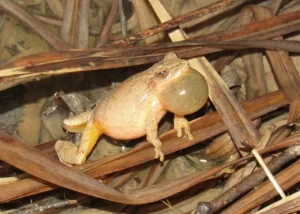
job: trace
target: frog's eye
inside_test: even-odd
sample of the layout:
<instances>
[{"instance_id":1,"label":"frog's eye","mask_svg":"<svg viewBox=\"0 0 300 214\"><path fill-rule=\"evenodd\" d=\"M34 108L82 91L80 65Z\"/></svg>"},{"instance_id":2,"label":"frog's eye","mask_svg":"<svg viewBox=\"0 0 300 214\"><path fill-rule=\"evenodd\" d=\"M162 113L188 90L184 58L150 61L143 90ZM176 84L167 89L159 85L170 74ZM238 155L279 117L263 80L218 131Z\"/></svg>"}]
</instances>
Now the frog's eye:
<instances>
[{"instance_id":1,"label":"frog's eye","mask_svg":"<svg viewBox=\"0 0 300 214\"><path fill-rule=\"evenodd\" d=\"M156 72L157 77L158 76L162 76L161 77L167 76L166 75L168 71L168 69L166 68L162 68L160 69Z\"/></svg>"}]
</instances>

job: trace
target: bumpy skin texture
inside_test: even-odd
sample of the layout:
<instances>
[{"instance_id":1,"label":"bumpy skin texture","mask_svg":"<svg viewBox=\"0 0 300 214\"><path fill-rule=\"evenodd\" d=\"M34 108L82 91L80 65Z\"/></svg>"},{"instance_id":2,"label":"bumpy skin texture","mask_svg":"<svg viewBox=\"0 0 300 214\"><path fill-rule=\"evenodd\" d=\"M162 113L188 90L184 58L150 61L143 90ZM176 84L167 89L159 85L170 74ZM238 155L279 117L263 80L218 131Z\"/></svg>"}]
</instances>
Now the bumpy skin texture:
<instances>
[{"instance_id":1,"label":"bumpy skin texture","mask_svg":"<svg viewBox=\"0 0 300 214\"><path fill-rule=\"evenodd\" d=\"M68 141L57 141L55 148L61 161L68 164L80 164L84 162L102 133L114 138L124 140L134 139L142 136L147 135L147 140L155 146L155 157L163 161L164 156L161 150L161 143L157 135L157 125L168 110L175 114L174 122L180 138L183 128L190 140L192 137L187 120L182 115L193 113L198 110L205 104L208 97L208 91L207 84L203 76L198 72L192 69L187 61L179 58L173 53L168 53L164 59L147 70L131 77L125 81L117 88L112 91L105 99L98 103L93 112L80 114L73 118L64 120L64 128L70 131L83 131L82 138L79 147Z\"/></svg>"}]
</instances>

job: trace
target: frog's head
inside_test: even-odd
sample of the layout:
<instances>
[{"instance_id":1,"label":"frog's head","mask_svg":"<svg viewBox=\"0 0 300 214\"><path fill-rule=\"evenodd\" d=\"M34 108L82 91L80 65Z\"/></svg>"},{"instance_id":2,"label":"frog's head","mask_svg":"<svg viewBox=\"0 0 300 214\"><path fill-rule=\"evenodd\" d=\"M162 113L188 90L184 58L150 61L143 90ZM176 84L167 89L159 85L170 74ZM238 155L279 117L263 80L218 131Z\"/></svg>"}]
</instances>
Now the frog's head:
<instances>
[{"instance_id":1,"label":"frog's head","mask_svg":"<svg viewBox=\"0 0 300 214\"><path fill-rule=\"evenodd\" d=\"M206 103L208 96L208 87L205 78L197 71L191 68L188 61L178 58L175 53L168 53L163 60L156 65L154 71L154 76L151 80L152 84L156 91L157 96L159 100L166 110L170 111L179 115L184 115L193 113L197 111Z\"/></svg>"}]
</instances>

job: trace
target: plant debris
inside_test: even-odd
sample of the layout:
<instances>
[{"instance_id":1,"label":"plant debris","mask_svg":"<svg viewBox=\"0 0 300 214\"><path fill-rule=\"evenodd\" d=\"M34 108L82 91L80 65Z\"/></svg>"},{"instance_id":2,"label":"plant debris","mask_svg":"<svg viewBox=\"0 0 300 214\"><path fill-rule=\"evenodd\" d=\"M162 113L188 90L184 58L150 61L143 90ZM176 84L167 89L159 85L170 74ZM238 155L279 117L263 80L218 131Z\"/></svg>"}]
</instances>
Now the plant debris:
<instances>
[{"instance_id":1,"label":"plant debris","mask_svg":"<svg viewBox=\"0 0 300 214\"><path fill-rule=\"evenodd\" d=\"M0 1L0 94L1 100L0 123L0 186L0 213L9 213L195 213L295 213L299 211L299 135L300 95L299 87L300 51L300 7L299 0L263 0L259 1L241 0L216 0L204 1L182 0L86 0L26 0L22 1ZM188 60L191 66L205 77L209 87L209 100L203 108L197 112L187 116L193 139L178 138L172 124L172 115L168 113L159 125L159 137L162 142L162 152L167 156L162 164L155 160L153 147L147 142L145 137L129 141L123 141L102 136L85 164L70 167L59 162L54 147L56 140L63 139L79 142L82 133L71 134L62 128L63 120L90 111L114 89L130 76L143 71L162 59L168 52L174 52L181 58ZM281 193L281 200L273 186L276 182ZM275 177L271 183L268 177ZM256 161L264 165L263 169ZM265 170L271 173L267 176Z\"/></svg>"}]
</instances>

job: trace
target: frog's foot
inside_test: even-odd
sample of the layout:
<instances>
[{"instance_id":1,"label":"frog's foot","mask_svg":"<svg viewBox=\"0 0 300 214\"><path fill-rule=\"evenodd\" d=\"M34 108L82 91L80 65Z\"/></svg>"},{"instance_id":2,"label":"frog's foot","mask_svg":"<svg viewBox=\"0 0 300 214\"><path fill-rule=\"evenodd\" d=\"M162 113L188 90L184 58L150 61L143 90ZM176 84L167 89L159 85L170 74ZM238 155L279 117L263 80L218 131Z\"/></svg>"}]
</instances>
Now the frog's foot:
<instances>
[{"instance_id":1,"label":"frog's foot","mask_svg":"<svg viewBox=\"0 0 300 214\"><path fill-rule=\"evenodd\" d=\"M70 132L77 132L82 133L84 130L88 120L92 114L92 111L87 111L70 118L68 118L63 121L63 125L64 129L65 129Z\"/></svg>"},{"instance_id":2,"label":"frog's foot","mask_svg":"<svg viewBox=\"0 0 300 214\"><path fill-rule=\"evenodd\" d=\"M162 163L164 160L164 155L161 150L161 147L155 147L155 159L159 159Z\"/></svg>"},{"instance_id":3,"label":"frog's foot","mask_svg":"<svg viewBox=\"0 0 300 214\"><path fill-rule=\"evenodd\" d=\"M55 147L54 147L56 151L60 161L68 165L80 164L84 162L85 160L86 159L78 158L78 146L73 143L69 141L64 141L58 140L55 145Z\"/></svg>"},{"instance_id":4,"label":"frog's foot","mask_svg":"<svg viewBox=\"0 0 300 214\"><path fill-rule=\"evenodd\" d=\"M159 159L162 163L164 160L164 155L161 150L162 143L161 142L158 138L155 138L151 140L150 141L149 136L147 140L151 143L152 143L155 148L155 159Z\"/></svg>"},{"instance_id":5,"label":"frog's foot","mask_svg":"<svg viewBox=\"0 0 300 214\"><path fill-rule=\"evenodd\" d=\"M186 135L187 135L189 140L193 140L193 137L190 131L190 127L188 122L184 116L175 115L174 120L174 127L177 131L177 137L182 137L183 134L182 131L183 129Z\"/></svg>"}]
</instances>

